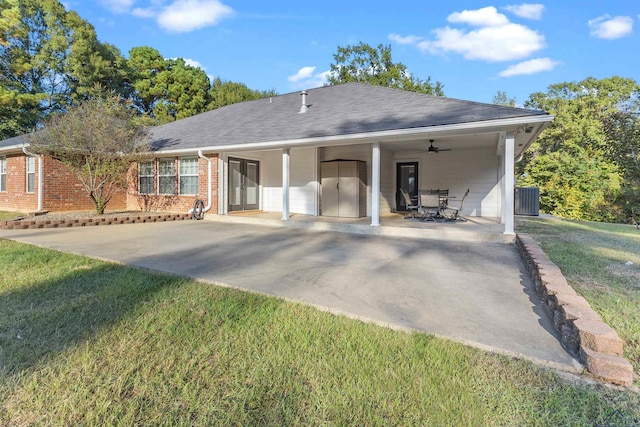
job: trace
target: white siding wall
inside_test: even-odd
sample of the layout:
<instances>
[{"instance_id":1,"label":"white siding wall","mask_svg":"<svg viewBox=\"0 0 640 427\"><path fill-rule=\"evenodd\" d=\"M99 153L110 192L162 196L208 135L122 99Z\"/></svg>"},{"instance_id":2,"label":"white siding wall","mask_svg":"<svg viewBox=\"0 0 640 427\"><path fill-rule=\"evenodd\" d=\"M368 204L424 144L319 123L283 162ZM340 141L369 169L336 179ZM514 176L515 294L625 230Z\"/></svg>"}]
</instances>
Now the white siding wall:
<instances>
[{"instance_id":1,"label":"white siding wall","mask_svg":"<svg viewBox=\"0 0 640 427\"><path fill-rule=\"evenodd\" d=\"M456 196L456 200L451 198L450 203L457 206L466 189L470 188L470 193L465 201L463 214L469 216L500 217L498 172L499 162L495 147L488 147L484 148L462 149L434 154L424 153L396 153L395 161L419 161L419 185L420 189L448 188L450 196Z\"/></svg>"},{"instance_id":2,"label":"white siding wall","mask_svg":"<svg viewBox=\"0 0 640 427\"><path fill-rule=\"evenodd\" d=\"M290 212L311 215L315 215L317 211L317 199L316 192L318 188L316 150L315 148L295 148L290 150ZM263 152L261 167L262 172L262 210L267 211L282 211L282 150L273 151Z\"/></svg>"},{"instance_id":3,"label":"white siding wall","mask_svg":"<svg viewBox=\"0 0 640 427\"><path fill-rule=\"evenodd\" d=\"M468 187L471 191L465 202L464 215L472 216L501 217L499 175L500 159L496 154L495 146L485 148L462 149L434 154L423 152L394 152L381 148L381 183L380 214L386 214L395 209L396 169L395 163L403 161L419 161L419 185L421 189L438 188L448 188L451 195L457 197L449 201L456 206ZM290 195L290 212L316 216L318 211L319 171L319 161L342 159L367 161L367 216L371 216L371 144L355 145L318 148L320 155L316 155L316 148L291 148ZM234 153L229 156L260 160L261 186L261 210L278 212L282 210L282 150Z\"/></svg>"}]
</instances>

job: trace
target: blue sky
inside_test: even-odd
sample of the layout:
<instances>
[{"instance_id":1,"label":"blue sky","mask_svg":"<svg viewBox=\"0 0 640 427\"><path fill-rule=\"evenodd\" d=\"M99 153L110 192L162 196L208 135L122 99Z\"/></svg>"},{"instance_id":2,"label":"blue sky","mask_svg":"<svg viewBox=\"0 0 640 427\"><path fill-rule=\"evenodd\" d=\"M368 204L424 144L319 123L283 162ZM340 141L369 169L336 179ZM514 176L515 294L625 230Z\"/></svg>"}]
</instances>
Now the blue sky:
<instances>
[{"instance_id":1,"label":"blue sky","mask_svg":"<svg viewBox=\"0 0 640 427\"><path fill-rule=\"evenodd\" d=\"M63 0L64 4L94 25L101 41L116 45L126 57L133 46L152 46L167 58L182 57L203 68L211 76L243 83L254 89L276 89L280 94L320 86L338 47L363 42L375 46L381 43L391 45L395 61L403 62L414 76L444 83L445 96L489 103L498 91L505 91L521 105L533 92L545 91L549 84L581 80L589 76L603 78L618 75L640 81L640 1L588 1L558 0L539 3L524 3L481 1L441 1L411 0L392 2L329 0L307 2L293 1L175 0Z\"/></svg>"}]
</instances>

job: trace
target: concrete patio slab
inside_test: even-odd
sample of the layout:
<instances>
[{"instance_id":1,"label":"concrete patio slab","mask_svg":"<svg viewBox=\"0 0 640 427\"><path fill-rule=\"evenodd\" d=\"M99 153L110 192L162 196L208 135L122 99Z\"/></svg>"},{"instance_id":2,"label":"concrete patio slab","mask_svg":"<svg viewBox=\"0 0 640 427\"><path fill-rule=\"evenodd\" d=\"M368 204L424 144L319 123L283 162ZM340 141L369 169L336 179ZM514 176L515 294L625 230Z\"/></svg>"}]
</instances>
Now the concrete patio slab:
<instances>
[{"instance_id":1,"label":"concrete patio slab","mask_svg":"<svg viewBox=\"0 0 640 427\"><path fill-rule=\"evenodd\" d=\"M96 257L278 296L314 305L321 308L397 328L423 331L501 353L518 356L564 370L579 372L583 367L560 346L551 320L542 307L515 246L499 243L392 237L384 236L206 221L182 221L170 223L152 223L83 228L26 230L0 230L0 237L63 251Z\"/></svg>"}]
</instances>

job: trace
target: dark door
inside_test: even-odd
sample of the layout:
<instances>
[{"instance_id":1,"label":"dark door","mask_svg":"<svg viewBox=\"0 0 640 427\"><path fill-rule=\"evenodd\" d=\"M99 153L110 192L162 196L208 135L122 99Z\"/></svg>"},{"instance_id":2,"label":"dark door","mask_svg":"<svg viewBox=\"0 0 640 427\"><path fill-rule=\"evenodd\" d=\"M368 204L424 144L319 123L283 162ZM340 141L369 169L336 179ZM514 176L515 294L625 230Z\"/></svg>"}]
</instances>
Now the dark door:
<instances>
[{"instance_id":1,"label":"dark door","mask_svg":"<svg viewBox=\"0 0 640 427\"><path fill-rule=\"evenodd\" d=\"M409 194L412 200L416 201L418 196L418 191L419 187L418 182L418 162L403 162L397 164L397 186ZM406 210L406 203L400 191L396 189L396 202L397 210L402 211Z\"/></svg>"},{"instance_id":2,"label":"dark door","mask_svg":"<svg viewBox=\"0 0 640 427\"><path fill-rule=\"evenodd\" d=\"M228 211L259 210L259 162L257 161L230 157L228 160L228 186L229 190L228 199Z\"/></svg>"}]
</instances>

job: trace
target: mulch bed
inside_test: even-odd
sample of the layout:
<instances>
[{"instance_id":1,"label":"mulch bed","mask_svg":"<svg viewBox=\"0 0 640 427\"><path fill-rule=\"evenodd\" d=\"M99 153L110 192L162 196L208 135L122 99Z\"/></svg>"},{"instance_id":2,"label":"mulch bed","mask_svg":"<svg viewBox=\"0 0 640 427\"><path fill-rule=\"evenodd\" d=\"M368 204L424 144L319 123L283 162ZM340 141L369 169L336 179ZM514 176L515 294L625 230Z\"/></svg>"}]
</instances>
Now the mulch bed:
<instances>
[{"instance_id":1,"label":"mulch bed","mask_svg":"<svg viewBox=\"0 0 640 427\"><path fill-rule=\"evenodd\" d=\"M89 212L48 213L43 215L29 216L7 221L0 222L0 229L30 229L59 228L124 224L173 221L191 219L191 214L183 213L157 213L134 211L136 212L114 212L101 215Z\"/></svg>"}]
</instances>

